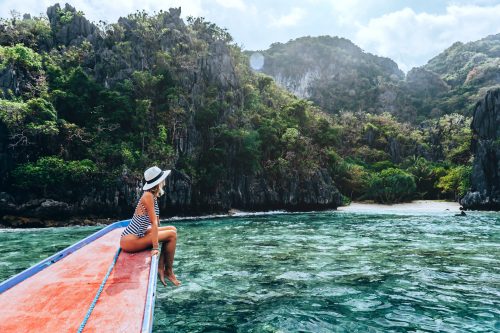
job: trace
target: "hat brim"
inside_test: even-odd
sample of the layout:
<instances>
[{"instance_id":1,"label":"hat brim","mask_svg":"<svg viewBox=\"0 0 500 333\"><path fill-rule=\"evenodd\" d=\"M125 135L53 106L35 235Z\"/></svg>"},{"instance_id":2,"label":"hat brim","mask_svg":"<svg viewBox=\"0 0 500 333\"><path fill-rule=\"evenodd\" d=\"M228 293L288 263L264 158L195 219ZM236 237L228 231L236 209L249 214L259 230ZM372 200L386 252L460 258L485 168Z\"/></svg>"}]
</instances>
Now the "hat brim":
<instances>
[{"instance_id":1,"label":"hat brim","mask_svg":"<svg viewBox=\"0 0 500 333\"><path fill-rule=\"evenodd\" d=\"M152 188L158 184L162 181L166 179L166 177L168 177L171 172L171 170L163 170L163 174L159 179L152 183L147 183L143 186L143 190L147 190Z\"/></svg>"}]
</instances>

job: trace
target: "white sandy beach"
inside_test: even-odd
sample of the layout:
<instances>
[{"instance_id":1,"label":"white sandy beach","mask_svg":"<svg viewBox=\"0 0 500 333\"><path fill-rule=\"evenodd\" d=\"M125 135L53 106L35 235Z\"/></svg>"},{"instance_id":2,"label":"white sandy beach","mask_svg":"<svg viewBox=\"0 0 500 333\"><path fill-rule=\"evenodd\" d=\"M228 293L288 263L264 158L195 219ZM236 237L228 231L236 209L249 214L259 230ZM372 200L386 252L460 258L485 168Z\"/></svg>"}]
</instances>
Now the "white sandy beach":
<instances>
[{"instance_id":1,"label":"white sandy beach","mask_svg":"<svg viewBox=\"0 0 500 333\"><path fill-rule=\"evenodd\" d=\"M441 201L433 200L417 200L412 202L388 205L373 203L353 202L348 206L343 206L338 208L338 211L372 213L460 213L460 204L456 202Z\"/></svg>"}]
</instances>

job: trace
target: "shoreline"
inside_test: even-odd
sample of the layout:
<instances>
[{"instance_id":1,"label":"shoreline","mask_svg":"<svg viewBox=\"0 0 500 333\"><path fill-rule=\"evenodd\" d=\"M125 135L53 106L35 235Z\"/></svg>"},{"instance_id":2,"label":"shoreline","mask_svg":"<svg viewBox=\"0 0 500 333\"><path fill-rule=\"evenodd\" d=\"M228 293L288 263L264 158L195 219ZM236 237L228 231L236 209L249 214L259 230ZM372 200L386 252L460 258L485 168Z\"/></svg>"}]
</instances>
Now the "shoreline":
<instances>
[{"instance_id":1,"label":"shoreline","mask_svg":"<svg viewBox=\"0 0 500 333\"><path fill-rule=\"evenodd\" d=\"M15 229L38 228L63 227L74 226L104 226L120 220L121 219L96 217L73 217L63 220L46 219L34 217L30 217L10 215L4 215L0 221L0 229Z\"/></svg>"},{"instance_id":2,"label":"shoreline","mask_svg":"<svg viewBox=\"0 0 500 333\"><path fill-rule=\"evenodd\" d=\"M353 213L371 213L390 214L413 213L417 214L436 213L460 213L460 204L456 202L439 200L416 200L408 203L386 204L381 204L370 202L361 202L353 201L349 206L340 206L333 210L329 208L323 211L333 211ZM90 216L86 217L73 217L63 220L46 219L9 215L4 215L0 221L0 229L14 229L37 228L59 227L76 226L91 226L108 225L114 222L126 219L127 218L110 218L94 217ZM289 211L283 210L261 211L244 211L232 209L226 213L189 216L176 216L160 219L161 222L191 220L196 220L218 218L238 217L282 214L307 213L303 211ZM312 210L311 212L317 212L321 210Z\"/></svg>"},{"instance_id":3,"label":"shoreline","mask_svg":"<svg viewBox=\"0 0 500 333\"><path fill-rule=\"evenodd\" d=\"M338 208L338 211L348 212L371 213L416 213L420 214L425 213L461 213L459 202L439 200L415 200L411 202L392 204L381 204L370 202L353 202L348 206L342 206Z\"/></svg>"}]
</instances>

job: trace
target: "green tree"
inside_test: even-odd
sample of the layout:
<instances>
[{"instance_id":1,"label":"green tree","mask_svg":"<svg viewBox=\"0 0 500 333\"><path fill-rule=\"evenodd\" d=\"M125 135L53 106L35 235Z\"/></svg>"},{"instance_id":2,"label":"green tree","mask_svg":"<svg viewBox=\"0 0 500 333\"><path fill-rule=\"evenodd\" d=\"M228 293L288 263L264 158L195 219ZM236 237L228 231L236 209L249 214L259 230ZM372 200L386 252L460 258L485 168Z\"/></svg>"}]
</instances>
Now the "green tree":
<instances>
[{"instance_id":1,"label":"green tree","mask_svg":"<svg viewBox=\"0 0 500 333\"><path fill-rule=\"evenodd\" d=\"M465 166L461 165L452 168L448 170L447 174L441 177L438 182L437 187L441 189L445 194L452 195L455 200L465 195L470 188L470 178L472 170L472 166Z\"/></svg>"},{"instance_id":2,"label":"green tree","mask_svg":"<svg viewBox=\"0 0 500 333\"><path fill-rule=\"evenodd\" d=\"M406 169L406 171L413 175L417 187L417 191L419 196L424 199L435 199L439 198L440 194L440 190L437 186L439 179L446 174L445 168L439 165L440 164L433 163L429 161L422 157L410 159L406 161L407 164L411 163Z\"/></svg>"},{"instance_id":3,"label":"green tree","mask_svg":"<svg viewBox=\"0 0 500 333\"><path fill-rule=\"evenodd\" d=\"M90 186L94 185L92 177L97 173L97 167L93 162L87 159L78 161L65 161L60 158L53 156L45 156L33 163L27 163L17 166L13 171L14 186L23 190L28 190L46 197L64 198L65 194L68 189L79 190L84 190Z\"/></svg>"},{"instance_id":4,"label":"green tree","mask_svg":"<svg viewBox=\"0 0 500 333\"><path fill-rule=\"evenodd\" d=\"M0 70L8 66L15 67L20 67L28 69L26 70L40 71L42 68L42 57L32 49L21 44L15 44L17 45L4 47L5 46L0 46Z\"/></svg>"},{"instance_id":5,"label":"green tree","mask_svg":"<svg viewBox=\"0 0 500 333\"><path fill-rule=\"evenodd\" d=\"M381 171L372 175L368 187L367 192L364 196L364 198L372 199L378 202L387 204L388 203L396 203L412 199L416 191L416 186L412 175L409 174L400 169L390 168Z\"/></svg>"}]
</instances>

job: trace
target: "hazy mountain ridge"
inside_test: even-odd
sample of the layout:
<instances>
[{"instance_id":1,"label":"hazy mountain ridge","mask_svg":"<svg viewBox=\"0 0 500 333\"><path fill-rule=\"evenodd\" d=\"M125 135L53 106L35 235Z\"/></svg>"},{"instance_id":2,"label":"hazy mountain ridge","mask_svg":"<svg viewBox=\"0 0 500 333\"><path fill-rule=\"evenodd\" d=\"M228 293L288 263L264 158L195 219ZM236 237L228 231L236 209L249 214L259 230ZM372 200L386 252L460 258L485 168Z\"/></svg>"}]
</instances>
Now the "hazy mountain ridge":
<instances>
[{"instance_id":1,"label":"hazy mountain ridge","mask_svg":"<svg viewBox=\"0 0 500 333\"><path fill-rule=\"evenodd\" d=\"M500 34L488 36L480 40L466 43L457 42L435 57L429 60L423 67L440 75L450 86L455 87L466 84L478 79L485 74L492 74L491 71L496 67L498 68L500 57ZM500 84L500 81L496 78L487 76L482 78L484 83L495 84Z\"/></svg>"},{"instance_id":2,"label":"hazy mountain ridge","mask_svg":"<svg viewBox=\"0 0 500 333\"><path fill-rule=\"evenodd\" d=\"M445 114L457 113L472 117L472 109L476 102L490 89L500 85L500 34L487 37L478 41L464 44L457 42L421 67L411 69L405 76L391 59L374 56L365 52L348 40L336 37L305 37L290 41L284 44L274 44L267 50L261 51L265 60L262 72L272 76L281 85L297 95L312 100L328 112L335 113L342 111L360 111L375 113L389 112L402 121L408 121L416 124L426 119L439 117Z\"/></svg>"},{"instance_id":3,"label":"hazy mountain ridge","mask_svg":"<svg viewBox=\"0 0 500 333\"><path fill-rule=\"evenodd\" d=\"M260 71L273 77L279 84L298 96L302 98L307 98L315 102L326 111L333 112L343 109L349 111L356 111L383 107L382 103L375 106L373 102L381 93L380 85L391 85L404 78L404 74L392 60L363 52L360 48L347 39L338 37L322 36L320 37L303 37L284 43L274 43L268 50L262 51L265 60L263 67Z\"/></svg>"}]
</instances>

